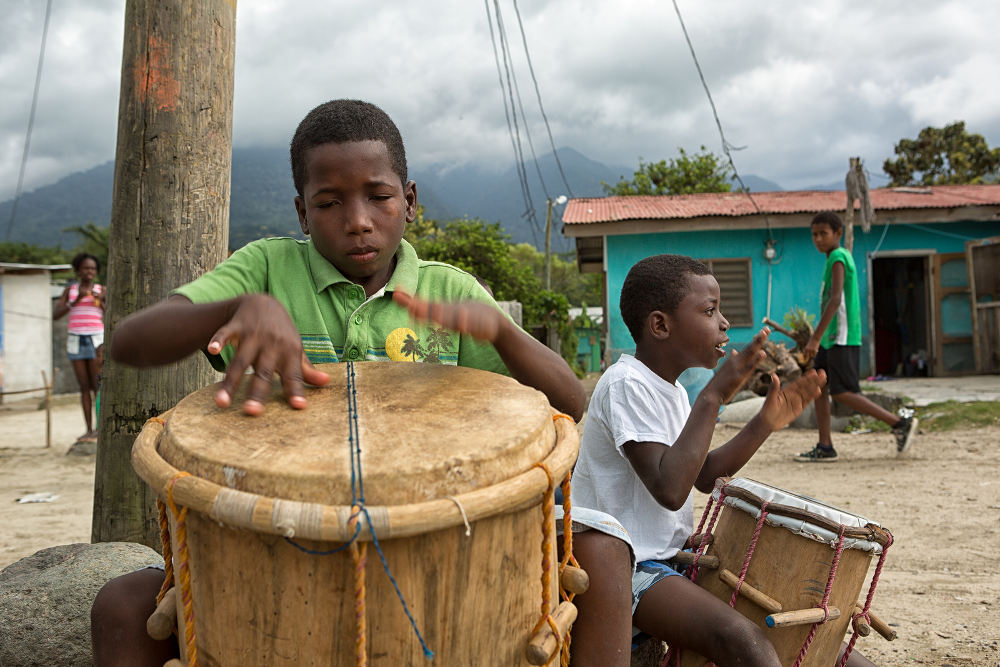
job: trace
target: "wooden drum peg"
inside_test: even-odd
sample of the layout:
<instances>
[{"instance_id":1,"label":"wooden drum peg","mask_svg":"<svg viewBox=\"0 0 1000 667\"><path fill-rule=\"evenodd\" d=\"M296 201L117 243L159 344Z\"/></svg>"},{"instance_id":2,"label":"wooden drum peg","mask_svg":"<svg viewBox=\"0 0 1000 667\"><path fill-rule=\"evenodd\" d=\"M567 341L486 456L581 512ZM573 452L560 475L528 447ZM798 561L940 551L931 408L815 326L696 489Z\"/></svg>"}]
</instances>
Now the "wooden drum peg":
<instances>
[{"instance_id":1,"label":"wooden drum peg","mask_svg":"<svg viewBox=\"0 0 1000 667\"><path fill-rule=\"evenodd\" d=\"M575 594L581 594L586 592L589 587L589 576L586 571L578 567L567 565L563 570L560 578L562 586L566 591Z\"/></svg>"},{"instance_id":2,"label":"wooden drum peg","mask_svg":"<svg viewBox=\"0 0 1000 667\"><path fill-rule=\"evenodd\" d=\"M897 632L885 621L876 615L869 609L870 627L885 639L892 642L897 636ZM856 606L854 611L855 615L862 612L863 608L860 602Z\"/></svg>"},{"instance_id":3,"label":"wooden drum peg","mask_svg":"<svg viewBox=\"0 0 1000 667\"><path fill-rule=\"evenodd\" d=\"M560 637L565 636L569 628L576 619L577 615L577 608L570 602L564 601L557 607L552 616L558 632L558 636L553 632L553 628L546 622L529 641L526 652L526 658L531 665L545 665L550 662L560 643Z\"/></svg>"},{"instance_id":4,"label":"wooden drum peg","mask_svg":"<svg viewBox=\"0 0 1000 667\"><path fill-rule=\"evenodd\" d=\"M172 587L166 592L154 611L148 619L146 625L147 633L153 640L164 640L169 638L175 630L177 623L176 592L176 587Z\"/></svg>"},{"instance_id":5,"label":"wooden drum peg","mask_svg":"<svg viewBox=\"0 0 1000 667\"><path fill-rule=\"evenodd\" d=\"M831 620L839 618L841 613L839 609L831 606L825 615L823 608L810 608L771 614L765 617L765 624L770 628L776 628L824 622L824 620Z\"/></svg>"}]
</instances>

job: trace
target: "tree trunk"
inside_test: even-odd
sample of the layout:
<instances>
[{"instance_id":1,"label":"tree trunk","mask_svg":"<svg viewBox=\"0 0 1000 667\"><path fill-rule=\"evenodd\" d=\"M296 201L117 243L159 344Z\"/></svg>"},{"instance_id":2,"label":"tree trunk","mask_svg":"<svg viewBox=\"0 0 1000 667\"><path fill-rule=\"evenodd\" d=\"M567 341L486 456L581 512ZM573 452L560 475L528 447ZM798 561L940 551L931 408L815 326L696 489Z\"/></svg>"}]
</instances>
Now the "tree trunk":
<instances>
[{"instance_id":1,"label":"tree trunk","mask_svg":"<svg viewBox=\"0 0 1000 667\"><path fill-rule=\"evenodd\" d=\"M126 14L110 241L105 343L110 343L116 325L127 315L165 298L171 289L193 279L225 259L228 241L236 0L203 0L183 2L128 0ZM153 493L134 472L129 461L132 443L146 420L168 410L184 395L215 380L212 369L201 355L168 367L141 370L123 366L105 356L96 468L92 541L136 541L159 549L159 533Z\"/></svg>"}]
</instances>

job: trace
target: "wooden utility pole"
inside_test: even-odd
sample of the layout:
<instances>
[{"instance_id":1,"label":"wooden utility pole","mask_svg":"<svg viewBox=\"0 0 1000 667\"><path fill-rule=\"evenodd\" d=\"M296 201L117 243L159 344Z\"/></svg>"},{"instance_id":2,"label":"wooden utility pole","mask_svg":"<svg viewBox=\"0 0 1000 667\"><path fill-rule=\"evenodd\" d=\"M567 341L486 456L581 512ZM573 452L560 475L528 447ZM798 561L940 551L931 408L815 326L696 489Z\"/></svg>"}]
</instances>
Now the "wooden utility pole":
<instances>
[{"instance_id":1,"label":"wooden utility pole","mask_svg":"<svg viewBox=\"0 0 1000 667\"><path fill-rule=\"evenodd\" d=\"M116 325L127 315L163 299L173 288L190 280L224 260L228 243L236 0L127 0L109 253L109 300L105 320L107 345L113 337ZM153 493L134 472L129 461L133 441L146 420L172 407L182 396L214 380L211 368L200 355L168 367L138 370L117 363L105 356L97 454L92 541L136 541L159 548L159 537Z\"/></svg>"}]
</instances>

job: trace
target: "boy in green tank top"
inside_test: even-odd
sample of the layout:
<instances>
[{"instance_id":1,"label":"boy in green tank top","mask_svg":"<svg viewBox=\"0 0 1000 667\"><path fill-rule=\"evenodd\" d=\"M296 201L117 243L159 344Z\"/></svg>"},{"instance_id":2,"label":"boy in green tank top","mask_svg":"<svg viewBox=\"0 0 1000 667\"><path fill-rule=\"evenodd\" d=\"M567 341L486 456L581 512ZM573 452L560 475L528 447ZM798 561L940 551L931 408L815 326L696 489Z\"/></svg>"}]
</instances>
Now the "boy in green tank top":
<instances>
[{"instance_id":1,"label":"boy in green tank top","mask_svg":"<svg viewBox=\"0 0 1000 667\"><path fill-rule=\"evenodd\" d=\"M795 456L795 460L802 462L834 462L838 457L832 443L830 397L856 411L876 418L890 425L897 442L897 450L900 455L909 449L919 423L916 417L902 418L884 409L861 394L858 375L861 329L860 309L856 267L851 253L840 245L844 225L836 213L824 212L815 216L811 222L812 239L817 250L827 256L821 287L821 318L804 350L806 360L815 357L815 367L826 371L828 379L822 394L815 402L815 410L820 440L813 449Z\"/></svg>"}]
</instances>

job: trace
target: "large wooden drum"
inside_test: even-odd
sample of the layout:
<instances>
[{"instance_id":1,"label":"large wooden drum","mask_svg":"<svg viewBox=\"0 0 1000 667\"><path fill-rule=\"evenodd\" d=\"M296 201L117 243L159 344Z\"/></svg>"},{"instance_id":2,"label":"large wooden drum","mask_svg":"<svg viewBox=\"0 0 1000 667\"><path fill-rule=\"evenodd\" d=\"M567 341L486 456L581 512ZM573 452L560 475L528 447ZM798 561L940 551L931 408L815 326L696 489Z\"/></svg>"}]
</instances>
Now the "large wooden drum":
<instances>
[{"instance_id":1,"label":"large wooden drum","mask_svg":"<svg viewBox=\"0 0 1000 667\"><path fill-rule=\"evenodd\" d=\"M732 603L741 572L751 556L733 608L764 628L784 665L835 665L846 632L850 629L873 556L881 554L891 540L889 533L868 519L797 494L745 478L719 478L712 495L712 502L723 504L705 556L698 566L697 583L727 603ZM706 663L704 658L685 651L682 664L689 667ZM826 596L827 612L819 608ZM875 628L887 635L890 630ZM871 629L866 623L864 633Z\"/></svg>"},{"instance_id":2,"label":"large wooden drum","mask_svg":"<svg viewBox=\"0 0 1000 667\"><path fill-rule=\"evenodd\" d=\"M332 378L327 388L309 390L307 410L291 410L276 390L262 417L247 417L240 412L241 396L226 410L214 405L212 386L189 395L162 419L148 422L133 447L133 464L140 476L165 499L170 488L176 505L189 508L185 522L197 654L200 665L355 665L357 582L349 549L327 554L348 542L357 530L350 522L352 504L360 503L359 486L382 553L416 626L440 665L523 665L529 634L541 617L543 529L555 527L541 506L550 482L542 462L557 485L575 462L580 440L572 420L556 419L543 394L502 376L472 369L424 364L374 363L325 365ZM367 620L366 654L369 665L414 665L426 663L424 650L376 551L365 515L360 515L358 539L368 541L364 571ZM177 577L182 553L175 517L171 514L171 537ZM558 604L557 576L552 575L548 598ZM360 474L350 458L359 448ZM554 537L548 552L557 566ZM183 650L184 621L179 619Z\"/></svg>"}]
</instances>

